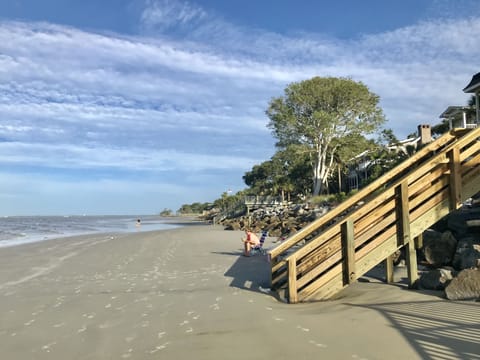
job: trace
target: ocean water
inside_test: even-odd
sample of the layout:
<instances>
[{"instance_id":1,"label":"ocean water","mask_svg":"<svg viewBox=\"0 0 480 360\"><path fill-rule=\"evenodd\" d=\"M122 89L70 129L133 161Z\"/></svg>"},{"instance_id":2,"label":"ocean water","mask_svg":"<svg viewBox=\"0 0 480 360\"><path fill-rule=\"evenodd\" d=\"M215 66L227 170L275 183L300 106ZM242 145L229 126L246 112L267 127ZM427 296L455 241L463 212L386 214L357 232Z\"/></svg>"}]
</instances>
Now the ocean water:
<instances>
[{"instance_id":1,"label":"ocean water","mask_svg":"<svg viewBox=\"0 0 480 360\"><path fill-rule=\"evenodd\" d=\"M170 219L157 216L10 216L6 217L0 217L0 247L12 246L17 245L51 239L79 235L83 235L101 233L120 233L172 229L182 225L171 223ZM137 219L141 219L141 226L136 226Z\"/></svg>"}]
</instances>

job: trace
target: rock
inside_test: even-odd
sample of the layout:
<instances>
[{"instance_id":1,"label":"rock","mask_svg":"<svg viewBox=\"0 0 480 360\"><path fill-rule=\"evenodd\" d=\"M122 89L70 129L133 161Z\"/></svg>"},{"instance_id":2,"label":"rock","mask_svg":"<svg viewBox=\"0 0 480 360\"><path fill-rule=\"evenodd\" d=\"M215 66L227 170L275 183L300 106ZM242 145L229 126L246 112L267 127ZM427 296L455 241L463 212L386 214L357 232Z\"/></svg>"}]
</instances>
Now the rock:
<instances>
[{"instance_id":1,"label":"rock","mask_svg":"<svg viewBox=\"0 0 480 360\"><path fill-rule=\"evenodd\" d=\"M441 268L439 269L435 269L422 273L419 278L417 282L417 286L419 289L434 290L444 290L446 286L453 278L453 270L446 268Z\"/></svg>"},{"instance_id":2,"label":"rock","mask_svg":"<svg viewBox=\"0 0 480 360\"><path fill-rule=\"evenodd\" d=\"M466 269L459 272L457 276L451 280L445 289L446 297L450 300L480 300L480 269Z\"/></svg>"},{"instance_id":3,"label":"rock","mask_svg":"<svg viewBox=\"0 0 480 360\"><path fill-rule=\"evenodd\" d=\"M466 206L452 212L448 215L448 228L458 235L463 235L476 231L480 228L480 207L476 206L472 207Z\"/></svg>"},{"instance_id":4,"label":"rock","mask_svg":"<svg viewBox=\"0 0 480 360\"><path fill-rule=\"evenodd\" d=\"M476 267L478 259L480 259L480 252L476 249L477 245L474 246L474 239L470 237L459 239L457 247L456 252L453 259L452 264L455 269L460 270Z\"/></svg>"},{"instance_id":5,"label":"rock","mask_svg":"<svg viewBox=\"0 0 480 360\"><path fill-rule=\"evenodd\" d=\"M447 231L441 234L435 231L424 232L423 246L423 250L427 263L434 267L440 267L446 265L450 265L456 250L457 241L451 232Z\"/></svg>"}]
</instances>

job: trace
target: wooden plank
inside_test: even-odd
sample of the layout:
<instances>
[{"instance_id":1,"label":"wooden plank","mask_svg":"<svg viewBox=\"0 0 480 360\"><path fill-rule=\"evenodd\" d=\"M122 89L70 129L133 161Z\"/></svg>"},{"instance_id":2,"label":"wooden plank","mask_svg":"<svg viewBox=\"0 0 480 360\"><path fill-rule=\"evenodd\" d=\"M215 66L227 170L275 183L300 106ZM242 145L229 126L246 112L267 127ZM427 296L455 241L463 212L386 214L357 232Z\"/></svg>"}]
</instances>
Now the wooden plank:
<instances>
[{"instance_id":1,"label":"wooden plank","mask_svg":"<svg viewBox=\"0 0 480 360\"><path fill-rule=\"evenodd\" d=\"M385 270L385 278L387 283L393 283L394 281L394 266L393 255L391 255L387 257L384 262Z\"/></svg>"},{"instance_id":2,"label":"wooden plank","mask_svg":"<svg viewBox=\"0 0 480 360\"><path fill-rule=\"evenodd\" d=\"M418 273L417 256L415 246L415 242L412 238L405 247L406 247L406 261L407 265L408 283L409 288L413 288L413 287L416 282L418 278Z\"/></svg>"},{"instance_id":3,"label":"wooden plank","mask_svg":"<svg viewBox=\"0 0 480 360\"><path fill-rule=\"evenodd\" d=\"M415 248L417 249L421 249L423 246L423 232L414 238L415 240Z\"/></svg>"},{"instance_id":4,"label":"wooden plank","mask_svg":"<svg viewBox=\"0 0 480 360\"><path fill-rule=\"evenodd\" d=\"M449 176L443 176L439 179L433 179L437 180L433 183L421 193L414 197L410 199L410 208L413 209L417 207L427 200L431 197L447 188L449 184Z\"/></svg>"},{"instance_id":5,"label":"wooden plank","mask_svg":"<svg viewBox=\"0 0 480 360\"><path fill-rule=\"evenodd\" d=\"M314 294L316 298L327 298L326 295L327 294L331 295L337 292L344 287L342 277L342 264L340 263L332 269L325 275L312 282L302 290L299 294L299 299L306 299L310 297Z\"/></svg>"},{"instance_id":6,"label":"wooden plank","mask_svg":"<svg viewBox=\"0 0 480 360\"><path fill-rule=\"evenodd\" d=\"M296 269L296 260L295 258L291 258L288 262L288 299L289 303L297 303L298 301L298 296L296 282L296 276L297 278Z\"/></svg>"},{"instance_id":7,"label":"wooden plank","mask_svg":"<svg viewBox=\"0 0 480 360\"><path fill-rule=\"evenodd\" d=\"M424 214L429 212L431 208L434 208L437 204L441 203L445 200L449 201L448 189L444 189L436 194L426 201L421 205L411 212L410 213L410 219L412 223L415 219L416 219ZM429 227L432 224L428 224Z\"/></svg>"},{"instance_id":8,"label":"wooden plank","mask_svg":"<svg viewBox=\"0 0 480 360\"><path fill-rule=\"evenodd\" d=\"M469 173L468 177L466 177L462 179L463 188L462 197L463 195L462 201L464 201L472 196L477 193L480 189L479 190L480 178L480 167L474 172Z\"/></svg>"},{"instance_id":9,"label":"wooden plank","mask_svg":"<svg viewBox=\"0 0 480 360\"><path fill-rule=\"evenodd\" d=\"M277 273L276 274L272 273L271 280L271 286L274 287L281 282L286 282L288 277L288 267L281 272Z\"/></svg>"},{"instance_id":10,"label":"wooden plank","mask_svg":"<svg viewBox=\"0 0 480 360\"><path fill-rule=\"evenodd\" d=\"M431 186L433 181L437 179L443 178L443 176L448 169L448 163L439 165L432 171L424 175L414 182L409 184L409 195L410 199L411 199L421 194Z\"/></svg>"},{"instance_id":11,"label":"wooden plank","mask_svg":"<svg viewBox=\"0 0 480 360\"><path fill-rule=\"evenodd\" d=\"M428 211L425 211L420 215L411 216L411 233L412 237L416 237L423 233L427 229L433 224L437 222L449 213L449 201L447 196L440 202L436 204L432 204Z\"/></svg>"},{"instance_id":12,"label":"wooden plank","mask_svg":"<svg viewBox=\"0 0 480 360\"><path fill-rule=\"evenodd\" d=\"M461 205L461 184L462 186L460 175L461 177L460 170L460 156L459 149L460 148L456 147L449 151L448 155L450 162L450 187L449 185L450 193L450 209L453 210L458 209Z\"/></svg>"},{"instance_id":13,"label":"wooden plank","mask_svg":"<svg viewBox=\"0 0 480 360\"><path fill-rule=\"evenodd\" d=\"M277 271L280 269L284 266L285 266L287 262L284 260L280 261L277 262L277 263L272 266L272 273L276 272Z\"/></svg>"},{"instance_id":14,"label":"wooden plank","mask_svg":"<svg viewBox=\"0 0 480 360\"><path fill-rule=\"evenodd\" d=\"M382 224L389 215L394 212L395 208L395 199L393 195L391 198L380 204L368 214L362 217L358 216L355 212L355 222L354 226L356 237L357 239L364 238L367 234L372 232L372 229L376 233L375 229L383 226ZM357 241L356 246L360 245Z\"/></svg>"},{"instance_id":15,"label":"wooden plank","mask_svg":"<svg viewBox=\"0 0 480 360\"><path fill-rule=\"evenodd\" d=\"M389 256L393 254L398 249L397 242L397 238L394 232L390 237L377 246L371 251L367 253L363 257L359 259L357 258L356 266L358 277L362 276L377 265L383 261Z\"/></svg>"},{"instance_id":16,"label":"wooden plank","mask_svg":"<svg viewBox=\"0 0 480 360\"><path fill-rule=\"evenodd\" d=\"M469 158L475 155L480 149L480 145L478 142L474 142L471 146L466 149L462 150L460 153L460 162L462 162L462 163Z\"/></svg>"},{"instance_id":17,"label":"wooden plank","mask_svg":"<svg viewBox=\"0 0 480 360\"><path fill-rule=\"evenodd\" d=\"M342 229L341 233L343 256L343 278L344 284L350 284L355 281L356 277L355 270L355 250L353 220L351 217L341 224Z\"/></svg>"},{"instance_id":18,"label":"wooden plank","mask_svg":"<svg viewBox=\"0 0 480 360\"><path fill-rule=\"evenodd\" d=\"M337 236L330 241L324 244L320 247L304 257L303 257L298 260L297 271L299 275L309 271L312 268L318 266L341 250L342 246L341 241L341 237Z\"/></svg>"},{"instance_id":19,"label":"wooden plank","mask_svg":"<svg viewBox=\"0 0 480 360\"><path fill-rule=\"evenodd\" d=\"M311 288L301 294L301 301L311 300L318 301L329 300L341 291L344 287L342 280L342 275L343 274L339 273L328 282L324 284L320 287L316 286L318 285L313 283Z\"/></svg>"},{"instance_id":20,"label":"wooden plank","mask_svg":"<svg viewBox=\"0 0 480 360\"><path fill-rule=\"evenodd\" d=\"M369 253L374 251L374 249L378 247L385 242L389 240L392 236L397 237L397 229L395 225L385 229L381 234L380 234L374 238L360 249L356 250L357 261L365 256ZM378 259L377 264L384 259L390 254L385 254L382 258ZM395 247L398 248L398 246Z\"/></svg>"},{"instance_id":21,"label":"wooden plank","mask_svg":"<svg viewBox=\"0 0 480 360\"><path fill-rule=\"evenodd\" d=\"M383 232L387 228L391 227L395 225L396 217L395 211L393 211L387 215L389 216L384 217L382 221L378 223L372 228L368 231L356 236L356 246L357 248L370 240L380 232Z\"/></svg>"},{"instance_id":22,"label":"wooden plank","mask_svg":"<svg viewBox=\"0 0 480 360\"><path fill-rule=\"evenodd\" d=\"M294 256L300 258L305 256L312 251L326 243L332 238L335 238L340 235L340 228L339 224L333 225L324 232L320 234L316 237L308 242L303 246L293 253L285 258L285 260L288 260L290 256Z\"/></svg>"},{"instance_id":23,"label":"wooden plank","mask_svg":"<svg viewBox=\"0 0 480 360\"><path fill-rule=\"evenodd\" d=\"M403 181L395 190L397 195L397 207L396 205L397 213L397 241L399 246L404 245L410 241L410 230L409 223L410 225L409 210L408 187L407 181Z\"/></svg>"},{"instance_id":24,"label":"wooden plank","mask_svg":"<svg viewBox=\"0 0 480 360\"><path fill-rule=\"evenodd\" d=\"M461 171L462 177L467 175L468 174L472 171L473 171L480 166L480 153L473 157L472 157L468 159L462 164Z\"/></svg>"},{"instance_id":25,"label":"wooden plank","mask_svg":"<svg viewBox=\"0 0 480 360\"><path fill-rule=\"evenodd\" d=\"M304 274L298 281L297 284L298 288L302 288L310 282L317 278L320 275L324 276L328 269L337 264L341 263L342 257L341 249L338 252L330 256L330 257L314 268L312 268L309 272Z\"/></svg>"}]
</instances>

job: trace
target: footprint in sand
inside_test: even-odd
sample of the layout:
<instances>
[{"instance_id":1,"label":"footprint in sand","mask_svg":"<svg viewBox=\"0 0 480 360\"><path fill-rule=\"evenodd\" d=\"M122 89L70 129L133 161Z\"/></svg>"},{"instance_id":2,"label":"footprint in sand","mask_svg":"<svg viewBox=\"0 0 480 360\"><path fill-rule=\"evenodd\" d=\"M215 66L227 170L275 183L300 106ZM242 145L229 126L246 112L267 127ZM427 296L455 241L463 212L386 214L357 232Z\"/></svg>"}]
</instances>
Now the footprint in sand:
<instances>
[{"instance_id":1,"label":"footprint in sand","mask_svg":"<svg viewBox=\"0 0 480 360\"><path fill-rule=\"evenodd\" d=\"M83 314L83 317L85 317L89 319L93 319L94 318L96 314L94 313L89 314L85 313L87 314Z\"/></svg>"},{"instance_id":2,"label":"footprint in sand","mask_svg":"<svg viewBox=\"0 0 480 360\"><path fill-rule=\"evenodd\" d=\"M48 344L47 344L43 346L42 345L42 350L44 350L48 352L50 352L50 347L51 347L56 344L56 342L52 342Z\"/></svg>"},{"instance_id":3,"label":"footprint in sand","mask_svg":"<svg viewBox=\"0 0 480 360\"><path fill-rule=\"evenodd\" d=\"M128 344L129 343L133 341L134 339L135 341L135 336L129 336L131 337L126 337L125 340Z\"/></svg>"},{"instance_id":4,"label":"footprint in sand","mask_svg":"<svg viewBox=\"0 0 480 360\"><path fill-rule=\"evenodd\" d=\"M315 342L317 341L311 340L310 339L309 343L317 347L326 348L327 346L327 345L320 343Z\"/></svg>"},{"instance_id":5,"label":"footprint in sand","mask_svg":"<svg viewBox=\"0 0 480 360\"><path fill-rule=\"evenodd\" d=\"M210 309L211 308L214 310L219 310L220 308L218 304L219 303L215 303L215 304L210 305Z\"/></svg>"},{"instance_id":6,"label":"footprint in sand","mask_svg":"<svg viewBox=\"0 0 480 360\"><path fill-rule=\"evenodd\" d=\"M120 356L123 358L128 358L132 356L133 349L131 348L127 350L128 351Z\"/></svg>"},{"instance_id":7,"label":"footprint in sand","mask_svg":"<svg viewBox=\"0 0 480 360\"><path fill-rule=\"evenodd\" d=\"M155 347L155 349L151 350L150 353L151 354L155 353L166 348L169 343L170 342L167 342L163 344Z\"/></svg>"},{"instance_id":8,"label":"footprint in sand","mask_svg":"<svg viewBox=\"0 0 480 360\"><path fill-rule=\"evenodd\" d=\"M87 327L84 325L83 327L77 330L77 333L81 333L85 331L86 331Z\"/></svg>"},{"instance_id":9,"label":"footprint in sand","mask_svg":"<svg viewBox=\"0 0 480 360\"><path fill-rule=\"evenodd\" d=\"M307 328L305 328L301 327L303 326L297 325L297 329L300 329L301 331L308 332L311 330Z\"/></svg>"}]
</instances>

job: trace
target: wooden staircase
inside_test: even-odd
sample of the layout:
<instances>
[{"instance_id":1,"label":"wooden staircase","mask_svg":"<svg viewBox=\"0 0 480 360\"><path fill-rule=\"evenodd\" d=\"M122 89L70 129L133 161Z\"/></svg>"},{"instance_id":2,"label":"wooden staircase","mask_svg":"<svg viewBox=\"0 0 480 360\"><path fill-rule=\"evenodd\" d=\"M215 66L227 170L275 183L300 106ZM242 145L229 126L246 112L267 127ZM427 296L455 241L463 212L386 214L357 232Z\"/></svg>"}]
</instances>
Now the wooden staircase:
<instances>
[{"instance_id":1,"label":"wooden staircase","mask_svg":"<svg viewBox=\"0 0 480 360\"><path fill-rule=\"evenodd\" d=\"M450 212L460 207L463 201L480 191L480 128L472 129L455 129L424 147L413 156L342 203L337 207L292 235L268 253L271 263L271 288L284 296L290 304L304 301L328 299L363 275L383 260L386 264L386 281L393 282L393 253L405 246L409 285L413 285L417 277L416 249L421 241L422 233Z\"/></svg>"}]
</instances>

